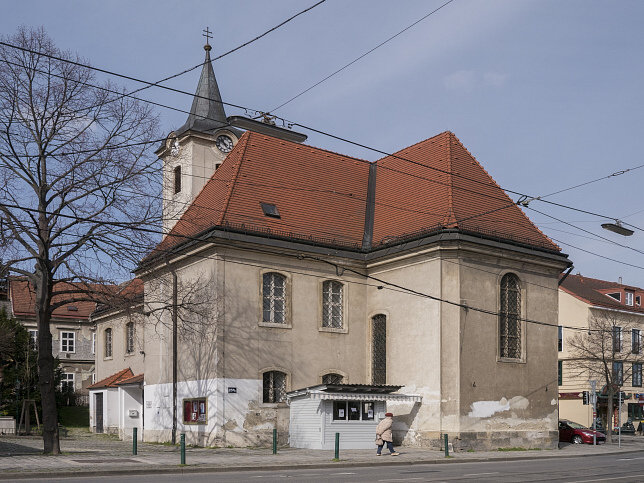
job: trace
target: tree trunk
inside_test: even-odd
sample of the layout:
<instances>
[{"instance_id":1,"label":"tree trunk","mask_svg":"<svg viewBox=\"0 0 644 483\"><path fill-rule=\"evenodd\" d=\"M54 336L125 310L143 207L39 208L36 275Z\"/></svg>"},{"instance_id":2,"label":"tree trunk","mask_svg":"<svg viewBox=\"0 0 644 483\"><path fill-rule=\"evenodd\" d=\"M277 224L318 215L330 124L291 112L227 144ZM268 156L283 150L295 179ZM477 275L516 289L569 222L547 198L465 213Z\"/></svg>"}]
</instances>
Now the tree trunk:
<instances>
[{"instance_id":1,"label":"tree trunk","mask_svg":"<svg viewBox=\"0 0 644 483\"><path fill-rule=\"evenodd\" d=\"M41 396L42 408L43 434L44 454L60 454L57 411L55 395L55 389L54 358L52 354L52 337L50 329L50 320L51 316L49 308L51 300L52 282L47 272L38 267L36 271L37 282L35 286L36 294L36 315L38 327L38 337L39 349L38 354L39 384Z\"/></svg>"}]
</instances>

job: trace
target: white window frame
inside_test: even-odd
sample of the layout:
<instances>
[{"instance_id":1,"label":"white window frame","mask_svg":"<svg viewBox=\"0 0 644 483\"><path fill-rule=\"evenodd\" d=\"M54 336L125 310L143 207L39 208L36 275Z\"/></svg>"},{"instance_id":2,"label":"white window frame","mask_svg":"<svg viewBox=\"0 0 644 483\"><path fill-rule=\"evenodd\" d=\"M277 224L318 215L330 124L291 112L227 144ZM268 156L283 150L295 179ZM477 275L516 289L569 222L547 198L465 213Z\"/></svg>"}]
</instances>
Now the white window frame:
<instances>
[{"instance_id":1,"label":"white window frame","mask_svg":"<svg viewBox=\"0 0 644 483\"><path fill-rule=\"evenodd\" d=\"M96 332L92 332L92 338L91 353L94 354L96 353Z\"/></svg>"},{"instance_id":2,"label":"white window frame","mask_svg":"<svg viewBox=\"0 0 644 483\"><path fill-rule=\"evenodd\" d=\"M66 331L60 330L60 352L65 353L75 353L76 342L75 331ZM71 340L71 351L69 346L69 344ZM71 334L71 338L65 336Z\"/></svg>"},{"instance_id":3,"label":"white window frame","mask_svg":"<svg viewBox=\"0 0 644 483\"><path fill-rule=\"evenodd\" d=\"M290 280L288 275L274 270L260 272L260 320L259 325L263 326L281 328L291 328L290 305ZM275 311L273 310L275 301L281 299L283 306L283 318L282 322L275 322ZM275 296L274 287L275 276L278 276L283 282L283 286L282 297ZM271 275L271 280L270 293L265 293L264 288L264 278ZM269 321L265 320L264 305L267 301L269 305Z\"/></svg>"},{"instance_id":4,"label":"white window frame","mask_svg":"<svg viewBox=\"0 0 644 483\"><path fill-rule=\"evenodd\" d=\"M33 350L38 348L38 330L36 329L29 329L28 332L29 332L30 342L32 346Z\"/></svg>"},{"instance_id":5,"label":"white window frame","mask_svg":"<svg viewBox=\"0 0 644 483\"><path fill-rule=\"evenodd\" d=\"M618 326L613 326L612 335L613 352L621 352L623 349L623 340L622 327ZM616 344L615 339L615 335L617 334L618 336L617 346L617 350L615 350Z\"/></svg>"},{"instance_id":6,"label":"white window frame","mask_svg":"<svg viewBox=\"0 0 644 483\"><path fill-rule=\"evenodd\" d=\"M76 391L75 390L75 374L73 373L62 373L61 375L60 390L63 391L66 385L69 385L71 381L71 384L72 392Z\"/></svg>"},{"instance_id":7,"label":"white window frame","mask_svg":"<svg viewBox=\"0 0 644 483\"><path fill-rule=\"evenodd\" d=\"M625 304L628 306L633 306L634 304L634 294L631 292L625 292Z\"/></svg>"}]
</instances>

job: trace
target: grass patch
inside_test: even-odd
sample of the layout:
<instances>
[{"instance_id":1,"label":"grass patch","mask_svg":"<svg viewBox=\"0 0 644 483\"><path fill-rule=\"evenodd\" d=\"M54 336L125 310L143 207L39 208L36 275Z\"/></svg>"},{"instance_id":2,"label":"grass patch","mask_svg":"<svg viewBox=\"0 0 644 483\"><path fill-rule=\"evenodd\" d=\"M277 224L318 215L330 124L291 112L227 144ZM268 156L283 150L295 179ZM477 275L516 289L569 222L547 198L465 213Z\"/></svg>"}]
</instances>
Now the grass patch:
<instances>
[{"instance_id":1,"label":"grass patch","mask_svg":"<svg viewBox=\"0 0 644 483\"><path fill-rule=\"evenodd\" d=\"M468 453L473 453L476 451L474 450L470 448L470 449L467 450Z\"/></svg>"},{"instance_id":2,"label":"grass patch","mask_svg":"<svg viewBox=\"0 0 644 483\"><path fill-rule=\"evenodd\" d=\"M334 458L330 461L334 462L338 462L341 460L338 458Z\"/></svg>"},{"instance_id":3,"label":"grass patch","mask_svg":"<svg viewBox=\"0 0 644 483\"><path fill-rule=\"evenodd\" d=\"M496 450L502 452L519 451L527 451L528 449L521 447L509 447L505 448L499 448Z\"/></svg>"},{"instance_id":4,"label":"grass patch","mask_svg":"<svg viewBox=\"0 0 644 483\"><path fill-rule=\"evenodd\" d=\"M89 407L77 406L64 406L58 408L58 414L59 422L62 426L70 428L89 428Z\"/></svg>"}]
</instances>

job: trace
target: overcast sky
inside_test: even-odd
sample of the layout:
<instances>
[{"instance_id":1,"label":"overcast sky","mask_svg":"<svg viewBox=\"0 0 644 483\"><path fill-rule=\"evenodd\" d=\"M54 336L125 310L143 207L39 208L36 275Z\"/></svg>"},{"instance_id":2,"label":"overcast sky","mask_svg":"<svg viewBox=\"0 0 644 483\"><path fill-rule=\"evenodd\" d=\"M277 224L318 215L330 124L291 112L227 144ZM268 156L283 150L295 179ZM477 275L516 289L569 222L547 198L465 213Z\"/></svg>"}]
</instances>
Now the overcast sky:
<instances>
[{"instance_id":1,"label":"overcast sky","mask_svg":"<svg viewBox=\"0 0 644 483\"><path fill-rule=\"evenodd\" d=\"M644 28L644 1L456 0L309 92L275 112L282 117L389 153L451 129L501 187L537 197L644 163L641 146L644 129ZM310 5L317 0L195 1L26 1L6 3L0 22L0 34L13 34L19 26L43 26L59 47L76 52L96 66L154 82L204 61L202 29L208 26L213 32L213 57L244 43ZM445 3L446 0L329 0L256 42L214 63L223 101L263 111L269 111ZM644 230L626 238L601 229L600 224L616 218L644 229L644 172L643 168L546 199L610 217L605 219L533 201L529 207L611 240L605 241L529 209L525 213L569 254L577 271L586 276L644 286L644 253ZM306 130L311 145L375 161L381 155ZM187 110L192 100L187 96L153 88L142 92L141 97ZM167 85L194 93L199 73L199 69L170 81ZM160 108L164 132L181 126L186 115ZM142 86L111 78L131 89ZM227 115L245 113L228 107ZM579 249L617 260L609 261Z\"/></svg>"}]
</instances>

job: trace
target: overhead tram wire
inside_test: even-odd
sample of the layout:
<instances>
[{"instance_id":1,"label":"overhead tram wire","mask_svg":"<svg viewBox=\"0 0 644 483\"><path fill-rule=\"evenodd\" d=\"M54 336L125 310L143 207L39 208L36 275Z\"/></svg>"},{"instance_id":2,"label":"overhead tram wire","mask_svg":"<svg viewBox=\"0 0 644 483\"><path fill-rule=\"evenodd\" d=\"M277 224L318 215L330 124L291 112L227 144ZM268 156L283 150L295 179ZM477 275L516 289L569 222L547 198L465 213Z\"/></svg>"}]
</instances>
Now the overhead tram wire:
<instances>
[{"instance_id":1,"label":"overhead tram wire","mask_svg":"<svg viewBox=\"0 0 644 483\"><path fill-rule=\"evenodd\" d=\"M299 123L280 118L286 124L299 127L355 146L375 152L382 155L420 166L427 169L463 179L488 187L498 187L505 191L531 200L535 200L606 219L617 219L613 217L595 213L546 200L539 199L520 192L500 187L495 183L488 183L472 178L428 165L354 141ZM54 56L0 41L0 45L40 55L89 69L142 83L174 92L180 93L195 98L201 98L232 107L259 114L264 112L255 109L210 98L167 86L157 85L151 82L99 68ZM379 165L382 169L386 169L416 178L440 184L446 184L433 179L417 175L385 166ZM452 187L458 189L501 201L507 201L506 199L493 196L486 193L457 186ZM139 98L143 102L149 102L158 106L182 112L189 112L184 110ZM628 224L628 225L644 232L644 229ZM352 158L367 163L371 162Z\"/></svg>"},{"instance_id":2,"label":"overhead tram wire","mask_svg":"<svg viewBox=\"0 0 644 483\"><path fill-rule=\"evenodd\" d=\"M320 134L329 137L379 153L387 157L391 157L435 171L461 178L486 186L490 186L499 187L494 183L487 183L461 175L437 168L393 154L338 136L298 123L285 121L292 125L296 125ZM6 46L56 59L65 62L117 76L134 80L151 85L152 83L121 74L108 71L47 54L42 54L35 51L3 42L0 42L0 45L6 45ZM547 203L590 214L606 219L614 219L616 218L590 212L576 208L545 200L541 200L537 197L530 197L527 195L513 190L505 189L504 191L522 196L531 200L538 200ZM389 170L431 182L441 184L447 184L437 180L417 175L385 166L380 165L381 168ZM501 201L507 201L506 199L493 196L486 193L457 186L452 187L458 189ZM203 97L184 91L163 86L155 86L177 92L194 97ZM216 100L224 105L228 105L249 111L261 112L241 106ZM186 112L186 111L157 103L152 103L157 105L175 110ZM143 99L139 99L144 102L153 102ZM359 160L369 164L371 162L364 160ZM641 230L638 226L634 228Z\"/></svg>"},{"instance_id":3,"label":"overhead tram wire","mask_svg":"<svg viewBox=\"0 0 644 483\"><path fill-rule=\"evenodd\" d=\"M363 285L368 285L375 288L386 285L388 289L395 289L409 294L460 307L466 310L470 310L483 313L489 315L500 316L501 313L486 309L480 308L457 302L452 301L428 294L366 274L352 268L340 265L318 257L299 254L288 256L300 259L305 258L311 259L322 262L351 273L377 282L381 285L360 284ZM257 266L264 268L271 268L263 265L247 263L192 253L185 256L204 259L219 260L229 263ZM126 227L127 223L111 222L105 222L106 225L109 224L115 225L135 231L140 231L163 234L157 230L138 227ZM555 327L559 327L559 324L551 324L546 322L525 318L518 319L524 322L542 326ZM206 242L203 238L195 237L191 236L168 233L167 236L173 236L184 239L201 242ZM80 220L84 218L75 216L58 214L58 216ZM568 329L588 331L588 329L568 326L560 326ZM160 250L166 253L166 256L173 254L172 250ZM26 210L40 213L42 211L35 209L26 209ZM301 274L321 278L318 276L301 272ZM348 283L358 283L351 280L344 280ZM85 218L84 221L89 221L91 218ZM45 214L54 214L50 213L45 212Z\"/></svg>"},{"instance_id":4,"label":"overhead tram wire","mask_svg":"<svg viewBox=\"0 0 644 483\"><path fill-rule=\"evenodd\" d=\"M422 17L405 28L369 50L365 52L353 60L316 83L289 99L270 111L268 112L274 112L306 93L360 60L397 37L432 15L455 0L449 0L437 8Z\"/></svg>"}]
</instances>

